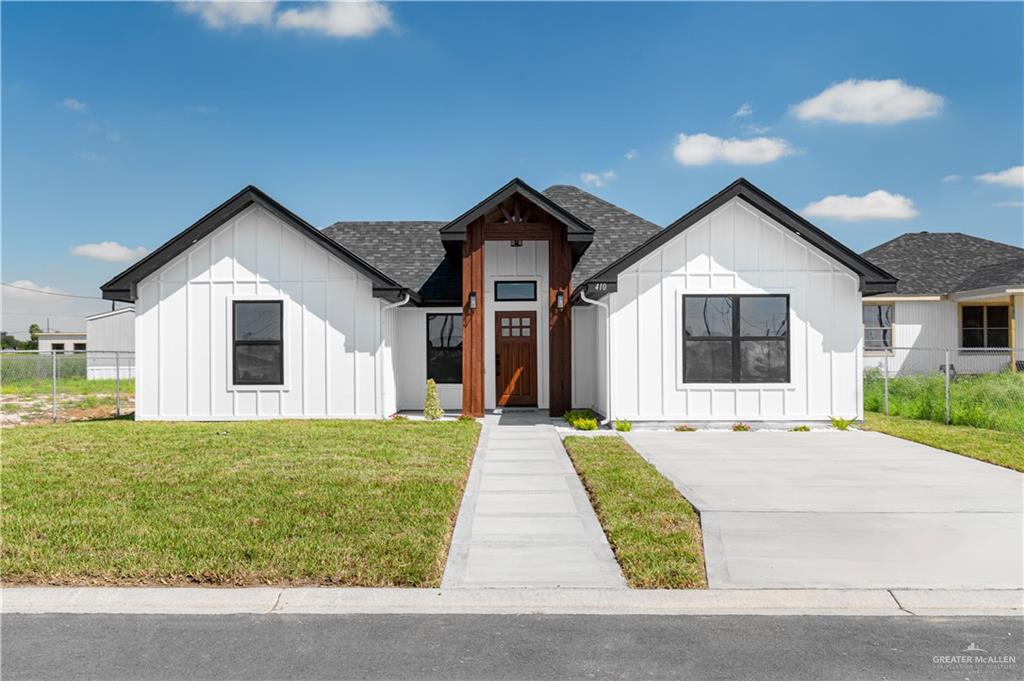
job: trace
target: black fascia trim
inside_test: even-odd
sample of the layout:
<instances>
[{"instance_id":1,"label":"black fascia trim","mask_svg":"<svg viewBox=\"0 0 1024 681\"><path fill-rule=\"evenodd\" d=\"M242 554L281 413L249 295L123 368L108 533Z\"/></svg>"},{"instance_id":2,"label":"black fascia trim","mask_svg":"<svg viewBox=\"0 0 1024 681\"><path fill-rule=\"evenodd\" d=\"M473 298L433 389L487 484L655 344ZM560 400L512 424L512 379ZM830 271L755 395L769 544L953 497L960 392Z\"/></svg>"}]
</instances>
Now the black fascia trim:
<instances>
[{"instance_id":1,"label":"black fascia trim","mask_svg":"<svg viewBox=\"0 0 1024 681\"><path fill-rule=\"evenodd\" d=\"M739 197L803 239L831 256L858 274L862 292L882 293L895 290L897 278L875 265L792 211L744 178L739 178L729 185L629 252L588 279L585 283L598 282L609 283L628 267L654 251L734 198Z\"/></svg>"},{"instance_id":2,"label":"black fascia trim","mask_svg":"<svg viewBox=\"0 0 1024 681\"><path fill-rule=\"evenodd\" d=\"M527 184L519 178L514 178L489 196L439 230L442 240L466 240L466 227L495 205L517 193L552 215L569 227L578 230L574 232L570 229L568 240L591 241L594 233L593 228L555 203L550 199Z\"/></svg>"},{"instance_id":3,"label":"black fascia trim","mask_svg":"<svg viewBox=\"0 0 1024 681\"><path fill-rule=\"evenodd\" d=\"M100 287L104 298L132 302L136 299L135 285L200 240L255 203L316 242L337 257L368 276L377 288L401 290L409 293L413 300L419 301L418 294L404 287L321 232L258 188L253 185L249 185L136 263L111 279Z\"/></svg>"}]
</instances>

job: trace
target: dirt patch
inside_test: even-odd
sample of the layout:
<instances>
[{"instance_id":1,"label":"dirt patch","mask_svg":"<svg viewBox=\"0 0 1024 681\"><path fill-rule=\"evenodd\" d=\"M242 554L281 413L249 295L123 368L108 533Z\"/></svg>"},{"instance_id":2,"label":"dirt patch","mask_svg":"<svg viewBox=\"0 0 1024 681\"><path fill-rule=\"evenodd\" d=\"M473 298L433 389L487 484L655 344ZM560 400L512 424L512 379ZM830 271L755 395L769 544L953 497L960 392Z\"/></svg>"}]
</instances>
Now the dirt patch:
<instances>
[{"instance_id":1,"label":"dirt patch","mask_svg":"<svg viewBox=\"0 0 1024 681\"><path fill-rule=\"evenodd\" d=\"M14 427L22 425L53 422L52 403L53 397L49 394L36 394L34 395L3 395L0 399L0 427ZM57 422L80 421L106 419L117 417L116 395L99 393L85 395L79 394L57 393ZM132 394L121 394L121 416L134 413L134 402Z\"/></svg>"}]
</instances>

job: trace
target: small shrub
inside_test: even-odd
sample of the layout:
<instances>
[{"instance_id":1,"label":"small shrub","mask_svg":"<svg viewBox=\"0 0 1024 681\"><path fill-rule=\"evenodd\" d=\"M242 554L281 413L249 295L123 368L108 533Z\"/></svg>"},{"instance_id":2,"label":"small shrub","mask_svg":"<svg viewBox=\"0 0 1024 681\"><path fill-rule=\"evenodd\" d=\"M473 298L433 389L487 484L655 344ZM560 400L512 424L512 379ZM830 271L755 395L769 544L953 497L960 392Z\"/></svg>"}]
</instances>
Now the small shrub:
<instances>
[{"instance_id":1,"label":"small shrub","mask_svg":"<svg viewBox=\"0 0 1024 681\"><path fill-rule=\"evenodd\" d=\"M806 425L799 425L790 429L790 432L808 432L812 429Z\"/></svg>"},{"instance_id":2,"label":"small shrub","mask_svg":"<svg viewBox=\"0 0 1024 681\"><path fill-rule=\"evenodd\" d=\"M577 418L573 424L575 429L583 431L598 430L598 422L596 418L592 417L588 418Z\"/></svg>"},{"instance_id":3,"label":"small shrub","mask_svg":"<svg viewBox=\"0 0 1024 681\"><path fill-rule=\"evenodd\" d=\"M677 432L695 432L697 429L694 427L686 424L682 424L675 427L674 430Z\"/></svg>"},{"instance_id":4,"label":"small shrub","mask_svg":"<svg viewBox=\"0 0 1024 681\"><path fill-rule=\"evenodd\" d=\"M596 430L598 427L598 422L595 414L590 409L583 409L581 410L568 410L563 416L565 421L574 428L578 430Z\"/></svg>"},{"instance_id":5,"label":"small shrub","mask_svg":"<svg viewBox=\"0 0 1024 681\"><path fill-rule=\"evenodd\" d=\"M395 414L391 416L391 420L396 421L407 421L409 420L407 416L400 414L395 413L397 414Z\"/></svg>"},{"instance_id":6,"label":"small shrub","mask_svg":"<svg viewBox=\"0 0 1024 681\"><path fill-rule=\"evenodd\" d=\"M444 412L441 407L435 381L432 379L428 379L423 413L426 420L436 420L444 417Z\"/></svg>"},{"instance_id":7,"label":"small shrub","mask_svg":"<svg viewBox=\"0 0 1024 681\"><path fill-rule=\"evenodd\" d=\"M738 422L732 425L731 430L735 432L747 432L752 430L751 426L742 422Z\"/></svg>"},{"instance_id":8,"label":"small shrub","mask_svg":"<svg viewBox=\"0 0 1024 681\"><path fill-rule=\"evenodd\" d=\"M616 431L626 432L630 432L632 429L632 425L630 421L624 419L622 420L615 420L614 425Z\"/></svg>"},{"instance_id":9,"label":"small shrub","mask_svg":"<svg viewBox=\"0 0 1024 681\"><path fill-rule=\"evenodd\" d=\"M468 415L463 414L458 417L458 421L462 422L471 421L475 421L477 420L473 417Z\"/></svg>"},{"instance_id":10,"label":"small shrub","mask_svg":"<svg viewBox=\"0 0 1024 681\"><path fill-rule=\"evenodd\" d=\"M843 431L847 431L854 422L854 419L846 419L838 417L831 417L831 422L832 426L838 430Z\"/></svg>"}]
</instances>

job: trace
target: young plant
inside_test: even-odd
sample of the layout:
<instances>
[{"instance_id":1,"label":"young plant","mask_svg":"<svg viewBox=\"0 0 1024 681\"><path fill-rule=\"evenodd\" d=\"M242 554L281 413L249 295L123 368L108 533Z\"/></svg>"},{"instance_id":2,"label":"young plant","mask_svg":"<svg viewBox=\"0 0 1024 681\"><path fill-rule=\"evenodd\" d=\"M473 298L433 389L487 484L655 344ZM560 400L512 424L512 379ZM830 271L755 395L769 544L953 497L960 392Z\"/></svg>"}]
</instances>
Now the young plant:
<instances>
[{"instance_id":1,"label":"young plant","mask_svg":"<svg viewBox=\"0 0 1024 681\"><path fill-rule=\"evenodd\" d=\"M838 417L831 417L831 422L832 426L838 430L843 431L847 431L854 422L854 419L846 419Z\"/></svg>"},{"instance_id":2,"label":"young plant","mask_svg":"<svg viewBox=\"0 0 1024 681\"><path fill-rule=\"evenodd\" d=\"M790 432L808 432L812 429L806 425L798 425L790 429Z\"/></svg>"},{"instance_id":3,"label":"young plant","mask_svg":"<svg viewBox=\"0 0 1024 681\"><path fill-rule=\"evenodd\" d=\"M592 417L582 417L576 419L573 424L574 428L583 431L598 430L598 422L596 418Z\"/></svg>"},{"instance_id":4,"label":"young plant","mask_svg":"<svg viewBox=\"0 0 1024 681\"><path fill-rule=\"evenodd\" d=\"M686 424L682 424L675 427L674 430L677 432L695 432L697 429L694 427Z\"/></svg>"},{"instance_id":5,"label":"young plant","mask_svg":"<svg viewBox=\"0 0 1024 681\"><path fill-rule=\"evenodd\" d=\"M732 425L731 430L735 432L747 432L752 430L751 426L740 422L738 422Z\"/></svg>"},{"instance_id":6,"label":"young plant","mask_svg":"<svg viewBox=\"0 0 1024 681\"><path fill-rule=\"evenodd\" d=\"M630 421L624 419L622 420L615 420L614 422L615 430L622 432L630 432L632 429L632 425Z\"/></svg>"},{"instance_id":7,"label":"young plant","mask_svg":"<svg viewBox=\"0 0 1024 681\"><path fill-rule=\"evenodd\" d=\"M428 379L427 383L423 415L426 420L438 420L444 416L444 412L440 404L436 383L433 379Z\"/></svg>"}]
</instances>

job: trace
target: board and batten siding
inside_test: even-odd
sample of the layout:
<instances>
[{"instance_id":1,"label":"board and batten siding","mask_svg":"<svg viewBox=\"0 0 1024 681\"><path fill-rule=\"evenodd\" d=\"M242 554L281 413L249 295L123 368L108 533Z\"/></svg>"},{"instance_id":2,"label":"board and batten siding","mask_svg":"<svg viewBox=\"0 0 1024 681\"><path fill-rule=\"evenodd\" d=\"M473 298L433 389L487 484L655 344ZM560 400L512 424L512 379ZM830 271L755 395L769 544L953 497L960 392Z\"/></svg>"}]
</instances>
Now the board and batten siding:
<instances>
[{"instance_id":1,"label":"board and batten siding","mask_svg":"<svg viewBox=\"0 0 1024 681\"><path fill-rule=\"evenodd\" d=\"M856 274L740 199L735 199L701 220L619 275L617 292L611 294L612 417L639 420L699 421L824 420L832 416L862 418L862 352L861 297ZM745 294L788 294L790 298L790 383L711 384L682 382L682 295L741 295ZM607 391L597 387L598 403L607 410ZM606 350L599 344L597 355Z\"/></svg>"},{"instance_id":2,"label":"board and batten siding","mask_svg":"<svg viewBox=\"0 0 1024 681\"><path fill-rule=\"evenodd\" d=\"M301 233L258 206L251 206L137 284L136 325L136 419L201 420L374 417L394 408L395 389L390 348L397 332L393 311L386 313L382 330L380 301L372 297L372 282ZM283 334L284 386L255 388L231 386L231 301L238 299L279 299L283 301Z\"/></svg>"}]
</instances>

